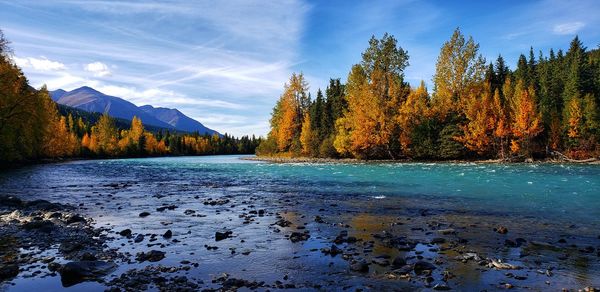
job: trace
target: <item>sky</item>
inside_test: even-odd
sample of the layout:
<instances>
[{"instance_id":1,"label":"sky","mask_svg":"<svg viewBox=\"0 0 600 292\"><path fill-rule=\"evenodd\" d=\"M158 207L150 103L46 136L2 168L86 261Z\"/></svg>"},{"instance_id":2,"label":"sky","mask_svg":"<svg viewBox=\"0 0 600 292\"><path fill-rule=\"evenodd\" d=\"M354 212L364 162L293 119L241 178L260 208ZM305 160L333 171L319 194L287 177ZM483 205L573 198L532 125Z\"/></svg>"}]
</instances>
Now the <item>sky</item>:
<instances>
[{"instance_id":1,"label":"sky","mask_svg":"<svg viewBox=\"0 0 600 292\"><path fill-rule=\"evenodd\" d=\"M15 63L21 67L33 86L38 88L45 84L51 90L61 89L72 90L82 86L90 86L106 94L121 97L136 104L175 108L215 130L236 135L267 135L270 113L292 72L302 72L308 80L313 97L319 87L324 90L330 78L341 78L344 82L352 65L359 62L371 36L381 37L386 31L396 37L399 46L408 51L410 64L405 71L405 79L415 86L423 79L430 89L440 48L457 27L480 44L480 52L488 61L494 61L500 53L513 69L520 53L528 54L530 47L547 54L550 48L566 50L576 34L589 49L600 46L600 0L566 1L549 0L527 1L314 1L294 0L270 1L257 0L197 1L178 0L162 1L53 0L41 1L0 0L0 28L11 43Z\"/></svg>"}]
</instances>

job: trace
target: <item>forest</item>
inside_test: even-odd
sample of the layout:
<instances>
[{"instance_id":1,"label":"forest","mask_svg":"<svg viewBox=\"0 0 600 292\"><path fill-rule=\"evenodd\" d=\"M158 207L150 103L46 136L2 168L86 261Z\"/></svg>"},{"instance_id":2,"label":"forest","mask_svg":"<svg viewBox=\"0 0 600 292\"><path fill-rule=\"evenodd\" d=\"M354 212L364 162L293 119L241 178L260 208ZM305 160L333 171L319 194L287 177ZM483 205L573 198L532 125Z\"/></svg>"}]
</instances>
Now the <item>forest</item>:
<instances>
[{"instance_id":1,"label":"forest","mask_svg":"<svg viewBox=\"0 0 600 292\"><path fill-rule=\"evenodd\" d=\"M331 79L324 93L319 89L314 100L309 92L309 86L302 73L291 76L272 112L270 132L257 149L257 154L262 156L379 159L451 160L458 159L495 159L505 161L520 161L539 158L589 159L599 157L600 127L600 49L587 50L577 36L573 39L566 53L561 50L535 53L532 47L527 55L520 55L514 71L509 68L500 54L494 62L487 62L479 52L479 44L470 37L466 38L458 27L448 41L443 44L438 57L431 91L426 88L424 80L417 86L412 86L404 80L404 72L409 63L409 56L393 36L386 33L381 39L371 38L360 62L352 66L345 84L338 79Z\"/></svg>"},{"instance_id":2,"label":"forest","mask_svg":"<svg viewBox=\"0 0 600 292\"><path fill-rule=\"evenodd\" d=\"M134 117L127 128L122 120L116 120L106 115L87 113L63 106L59 107L51 98L45 86L38 90L30 86L28 80L11 59L12 52L8 42L0 30L0 162L2 166L23 162L34 162L39 160L76 157L87 158L120 157L135 157L177 155L242 154L252 154L261 140L260 138L244 136L238 139L229 135L201 135L197 133L183 133L150 127L146 130L141 120Z\"/></svg>"}]
</instances>

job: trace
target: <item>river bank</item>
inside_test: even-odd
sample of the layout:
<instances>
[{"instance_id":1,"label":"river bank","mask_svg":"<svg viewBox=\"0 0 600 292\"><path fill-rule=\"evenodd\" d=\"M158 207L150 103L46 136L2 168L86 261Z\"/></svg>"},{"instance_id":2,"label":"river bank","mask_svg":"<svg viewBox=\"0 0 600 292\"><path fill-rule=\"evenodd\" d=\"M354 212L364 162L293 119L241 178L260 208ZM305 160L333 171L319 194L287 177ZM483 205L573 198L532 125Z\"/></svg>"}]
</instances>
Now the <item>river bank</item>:
<instances>
[{"instance_id":1,"label":"river bank","mask_svg":"<svg viewBox=\"0 0 600 292\"><path fill-rule=\"evenodd\" d=\"M175 287L192 290L222 291L243 288L266 290L290 289L311 290L492 290L509 288L539 290L581 289L600 286L600 238L598 221L581 220L579 216L596 216L583 204L579 208L581 214L561 215L571 209L548 208L541 204L535 213L530 206L504 208L500 203L481 205L478 201L449 195L453 185L443 186L448 196L437 195L435 188L426 194L402 196L402 185L394 185L390 193L371 171L402 178L408 189L418 190L406 175L390 174L391 167L350 165L329 166L321 171L348 173L350 178L366 172L370 178L363 189L360 181L315 181L324 176L311 166L289 166L217 157L170 158L94 161L77 161L60 164L35 166L0 177L1 190L18 199L1 199L0 224L4 236L18 235L3 251L2 266L14 265L0 287L10 291L28 291L34 288L55 291L67 286L89 291L154 289L166 291ZM61 272L71 261L70 268L81 268L84 263L91 274L78 283L65 281ZM69 233L85 240L70 252L66 246ZM535 171L545 175L561 168L553 166L520 171L518 176ZM579 169L569 177L575 184L577 176L587 180L597 176ZM501 183L495 183L498 194L510 190ZM468 166L456 166L458 173L468 173ZM532 186L542 182L530 174ZM49 205L58 210L45 210L39 206ZM40 228L27 229L31 221ZM435 176L431 176L430 183L436 185ZM49 203L31 203L42 199ZM468 177L458 175L454 180ZM586 186L595 190L596 184Z\"/></svg>"},{"instance_id":2,"label":"river bank","mask_svg":"<svg viewBox=\"0 0 600 292\"><path fill-rule=\"evenodd\" d=\"M352 158L332 158L298 157L266 156L254 156L250 157L243 157L244 160L269 162L276 163L338 163L342 164L349 163L476 163L487 164L510 163L569 163L593 165L600 165L600 161L596 159L581 160L563 159L552 159L532 160L513 161L498 159L470 160L444 160L440 161L432 160L419 160L405 159L391 160L387 159L371 160L367 160Z\"/></svg>"}]
</instances>

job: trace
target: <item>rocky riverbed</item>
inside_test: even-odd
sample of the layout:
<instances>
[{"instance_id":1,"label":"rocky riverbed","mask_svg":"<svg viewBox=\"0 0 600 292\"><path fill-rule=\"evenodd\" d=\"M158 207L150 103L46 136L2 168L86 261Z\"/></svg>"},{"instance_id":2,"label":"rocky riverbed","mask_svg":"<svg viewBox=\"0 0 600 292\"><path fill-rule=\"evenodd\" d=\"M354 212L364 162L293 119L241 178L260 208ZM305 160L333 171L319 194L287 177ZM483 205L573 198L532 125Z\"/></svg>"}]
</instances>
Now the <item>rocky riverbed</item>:
<instances>
[{"instance_id":1,"label":"rocky riverbed","mask_svg":"<svg viewBox=\"0 0 600 292\"><path fill-rule=\"evenodd\" d=\"M57 178L38 188L5 185L0 201L0 289L11 291L53 291L65 288L93 291L137 291L141 290L178 291L287 290L341 290L358 291L431 290L488 291L504 289L541 291L546 290L594 291L600 288L600 222L568 222L529 215L510 214L494 209L457 208L455 199L424 195L408 197L375 196L371 193L350 194L314 191L300 192L273 178L274 183L265 189L258 188L262 183L237 177L235 172L219 171L202 178L156 171L141 174L139 169L130 177L124 170L120 179L64 181Z\"/></svg>"},{"instance_id":2,"label":"rocky riverbed","mask_svg":"<svg viewBox=\"0 0 600 292\"><path fill-rule=\"evenodd\" d=\"M168 212L196 218L219 217L238 218L228 225L210 224L203 226L212 237L199 243L184 229L168 229L163 233L147 233L136 230L97 227L93 219L80 215L86 211L80 208L41 200L25 201L13 196L0 196L0 235L2 239L0 277L5 288L18 287L13 280L24 281L31 278L57 278L65 288L89 281L97 282L99 288L112 291L157 289L162 291L183 290L227 291L242 288L267 290L286 289L416 290L421 289L443 290L528 289L534 290L579 289L594 291L593 283L598 281L598 275L590 275L589 279L574 279L572 270L581 269L597 270L600 259L600 234L593 238L575 225L563 229L567 232L554 233L557 227L523 219L517 222L491 215L478 216L433 209L413 209L374 200L359 202L309 198L290 194L277 199L266 199L254 196L228 196L217 199L197 199L204 209L188 209L184 206L170 203L137 214L143 220L152 220L153 214ZM196 257L196 253L212 253L223 262L221 270L203 271L203 262ZM182 245L188 253L169 252L170 245ZM288 254L281 254L280 245L288 247ZM254 252L268 264L250 257ZM274 269L260 272L251 278L252 270ZM128 246L140 251L133 255Z\"/></svg>"}]
</instances>

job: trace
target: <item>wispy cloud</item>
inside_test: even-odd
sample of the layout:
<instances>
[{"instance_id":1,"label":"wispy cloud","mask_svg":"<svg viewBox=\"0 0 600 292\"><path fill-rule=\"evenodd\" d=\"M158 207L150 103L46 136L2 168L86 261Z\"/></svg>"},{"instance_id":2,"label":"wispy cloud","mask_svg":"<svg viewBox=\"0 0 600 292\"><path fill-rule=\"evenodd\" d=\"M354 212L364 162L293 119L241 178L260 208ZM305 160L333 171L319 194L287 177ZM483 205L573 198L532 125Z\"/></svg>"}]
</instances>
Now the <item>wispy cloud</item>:
<instances>
[{"instance_id":1,"label":"wispy cloud","mask_svg":"<svg viewBox=\"0 0 600 292\"><path fill-rule=\"evenodd\" d=\"M101 62L94 62L88 64L84 66L84 70L92 73L96 77L107 77L112 75L112 74L107 65Z\"/></svg>"},{"instance_id":2,"label":"wispy cloud","mask_svg":"<svg viewBox=\"0 0 600 292\"><path fill-rule=\"evenodd\" d=\"M31 57L20 58L15 56L13 59L18 66L22 68L35 70L36 71L56 71L65 70L68 68L64 64L56 61L52 61L44 57L39 58Z\"/></svg>"},{"instance_id":3,"label":"wispy cloud","mask_svg":"<svg viewBox=\"0 0 600 292\"><path fill-rule=\"evenodd\" d=\"M279 95L283 85L293 70L299 56L299 47L304 27L305 15L311 8L301 0L287 0L275 2L233 0L213 2L205 1L148 1L58 0L51 3L43 1L21 3L9 6L11 11L0 11L0 18L6 19L3 29L13 43L16 54L23 59L43 54L66 65L62 70L41 72L30 67L23 69L35 85L47 84L50 89L73 89L86 84L108 94L123 97L139 105L146 104L169 107L177 107L185 113L190 113L208 126L224 132L246 134L248 120L268 120L272 105ZM26 12L33 21L23 22L15 16ZM255 134L266 134L267 127L254 129ZM246 120L232 120L230 116L246 116ZM216 110L222 115L213 115Z\"/></svg>"},{"instance_id":4,"label":"wispy cloud","mask_svg":"<svg viewBox=\"0 0 600 292\"><path fill-rule=\"evenodd\" d=\"M577 21L579 22L574 22L558 24L553 27L553 32L556 34L562 35L575 34L580 30L586 25L582 22Z\"/></svg>"}]
</instances>

